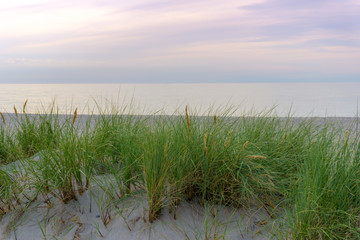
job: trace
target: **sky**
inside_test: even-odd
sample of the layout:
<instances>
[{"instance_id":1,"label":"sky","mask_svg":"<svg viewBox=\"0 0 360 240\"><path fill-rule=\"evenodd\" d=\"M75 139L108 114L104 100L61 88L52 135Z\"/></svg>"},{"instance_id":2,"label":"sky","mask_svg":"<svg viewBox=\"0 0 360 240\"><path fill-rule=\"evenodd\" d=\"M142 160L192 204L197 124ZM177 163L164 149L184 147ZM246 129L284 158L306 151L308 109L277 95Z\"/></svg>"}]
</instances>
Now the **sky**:
<instances>
[{"instance_id":1,"label":"sky","mask_svg":"<svg viewBox=\"0 0 360 240\"><path fill-rule=\"evenodd\" d=\"M360 0L171 0L5 0L0 2L0 83L225 83L248 82L360 82Z\"/></svg>"}]
</instances>

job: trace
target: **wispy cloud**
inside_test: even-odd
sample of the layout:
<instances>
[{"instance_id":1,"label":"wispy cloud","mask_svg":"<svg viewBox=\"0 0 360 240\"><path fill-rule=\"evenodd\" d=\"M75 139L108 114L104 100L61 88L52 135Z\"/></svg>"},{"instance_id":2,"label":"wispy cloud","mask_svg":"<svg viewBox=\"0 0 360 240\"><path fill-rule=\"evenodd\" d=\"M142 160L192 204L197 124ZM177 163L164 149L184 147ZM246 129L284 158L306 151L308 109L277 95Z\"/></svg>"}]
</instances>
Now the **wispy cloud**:
<instances>
[{"instance_id":1,"label":"wispy cloud","mask_svg":"<svg viewBox=\"0 0 360 240\"><path fill-rule=\"evenodd\" d=\"M359 1L351 0L248 0L244 1L190 0L179 1L161 0L145 0L125 1L105 0L101 1L89 0L72 1L68 0L15 0L0 3L0 13L2 17L0 24L0 60L3 64L2 68L41 67L47 68L68 67L95 68L134 68L140 71L144 68L165 69L181 68L180 75L188 68L211 69L219 72L219 82L223 73L227 71L234 75L234 79L246 72L246 76L257 75L259 71L270 74L291 76L291 73L302 72L318 77L344 73L359 74L356 66L360 65L360 6Z\"/></svg>"}]
</instances>

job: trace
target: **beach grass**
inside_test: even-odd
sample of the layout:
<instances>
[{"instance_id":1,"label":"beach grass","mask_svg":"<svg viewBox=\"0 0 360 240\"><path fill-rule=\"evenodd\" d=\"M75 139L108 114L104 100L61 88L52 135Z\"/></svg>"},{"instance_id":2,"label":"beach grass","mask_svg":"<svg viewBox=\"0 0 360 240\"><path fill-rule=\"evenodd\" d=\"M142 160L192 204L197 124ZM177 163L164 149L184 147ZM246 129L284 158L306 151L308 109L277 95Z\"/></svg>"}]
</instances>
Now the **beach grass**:
<instances>
[{"instance_id":1,"label":"beach grass","mask_svg":"<svg viewBox=\"0 0 360 240\"><path fill-rule=\"evenodd\" d=\"M360 136L358 131L321 123L311 118L295 119L291 117L281 118L274 116L273 111L264 111L252 116L231 117L231 109L203 114L193 112L187 107L172 116L131 115L110 106L110 111L100 109L98 115L79 116L75 108L71 114L63 116L54 111L41 112L27 115L25 102L21 115L14 106L15 114L11 115L11 122L6 122L3 112L0 131L0 215L41 196L46 199L55 197L66 203L77 198L94 182L97 176L110 176L99 202L106 202L101 217L105 226L111 221L110 201L116 201L138 194L144 194L148 203L144 220L151 223L157 220L166 207L176 219L179 204L183 201L197 201L203 206L210 204L222 205L245 209L255 207L265 210L270 218L277 219L281 222L281 230L273 228L275 239L360 239Z\"/></svg>"}]
</instances>

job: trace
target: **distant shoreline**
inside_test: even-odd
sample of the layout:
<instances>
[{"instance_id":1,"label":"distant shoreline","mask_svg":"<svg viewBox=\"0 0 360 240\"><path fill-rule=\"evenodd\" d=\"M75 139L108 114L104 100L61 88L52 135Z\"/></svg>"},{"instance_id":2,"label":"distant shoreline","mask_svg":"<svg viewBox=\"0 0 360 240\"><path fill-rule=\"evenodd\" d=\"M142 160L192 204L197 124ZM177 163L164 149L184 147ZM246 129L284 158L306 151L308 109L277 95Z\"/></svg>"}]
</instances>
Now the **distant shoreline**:
<instances>
[{"instance_id":1,"label":"distant shoreline","mask_svg":"<svg viewBox=\"0 0 360 240\"><path fill-rule=\"evenodd\" d=\"M330 124L332 126L344 129L353 132L360 131L360 117L297 117L289 117L293 122L297 124L306 121L314 121L315 124L320 125ZM133 117L136 119L140 118L147 119L151 122L152 119L164 118L170 119L168 120L185 117L184 115L138 115L120 114L116 117L123 116ZM101 116L101 114L92 114L94 115L86 114L77 114L77 123L84 124L90 116L94 122L97 118ZM12 126L16 117L16 113L3 113L6 122ZM248 119L258 118L257 117L247 116L226 116L225 118L233 121L238 120L243 118ZM71 121L73 114L58 114L59 119L65 122L66 120ZM191 116L196 117L206 120L212 121L213 116ZM274 118L279 119L283 121L289 118L287 117L259 116L266 118ZM26 114L28 117L33 118L36 116L47 115L45 114ZM17 117L21 118L26 115L20 112ZM111 116L111 114L107 114L106 116Z\"/></svg>"}]
</instances>

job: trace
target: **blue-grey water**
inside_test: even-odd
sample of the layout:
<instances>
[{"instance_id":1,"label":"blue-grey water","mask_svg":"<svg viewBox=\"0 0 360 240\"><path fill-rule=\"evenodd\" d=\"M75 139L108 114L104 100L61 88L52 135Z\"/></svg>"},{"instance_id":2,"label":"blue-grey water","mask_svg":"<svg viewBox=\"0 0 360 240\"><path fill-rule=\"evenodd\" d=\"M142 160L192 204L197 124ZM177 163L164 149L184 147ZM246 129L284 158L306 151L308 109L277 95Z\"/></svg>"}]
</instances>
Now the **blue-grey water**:
<instances>
[{"instance_id":1,"label":"blue-grey water","mask_svg":"<svg viewBox=\"0 0 360 240\"><path fill-rule=\"evenodd\" d=\"M187 104L190 110L205 114L209 108L214 109L224 109L231 106L237 109L234 115L248 114L246 115L276 106L275 110L277 115L284 116L291 112L295 116L315 116L324 117L328 116L347 117L353 117L357 115L360 92L360 83L240 83L236 84L0 84L0 112L13 112L14 105L21 110L24 102L28 98L27 111L33 113L45 110L54 100L61 113L70 113L77 107L80 113L98 112L97 104L103 108L112 104L116 110L127 105L126 113L141 114L172 114L177 110L181 113Z\"/></svg>"}]
</instances>

